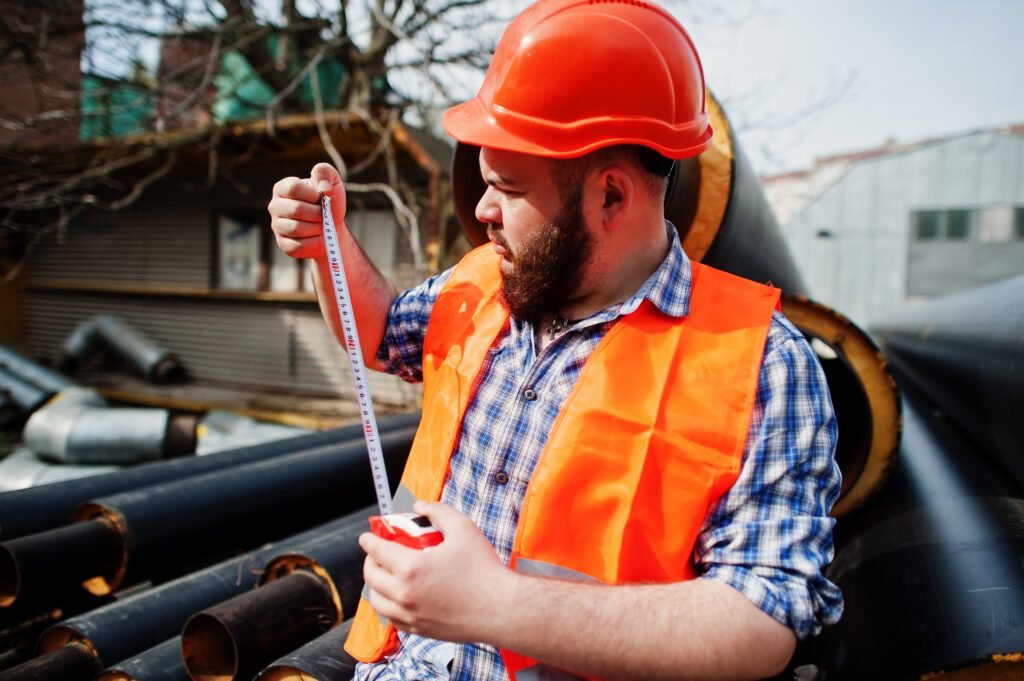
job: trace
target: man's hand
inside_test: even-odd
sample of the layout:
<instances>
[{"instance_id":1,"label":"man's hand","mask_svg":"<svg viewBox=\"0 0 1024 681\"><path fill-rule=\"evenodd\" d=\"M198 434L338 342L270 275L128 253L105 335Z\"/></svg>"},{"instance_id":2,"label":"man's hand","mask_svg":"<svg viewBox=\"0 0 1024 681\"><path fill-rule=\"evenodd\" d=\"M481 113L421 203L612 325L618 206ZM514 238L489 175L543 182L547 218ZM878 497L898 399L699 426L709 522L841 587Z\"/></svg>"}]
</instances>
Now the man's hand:
<instances>
[{"instance_id":1,"label":"man's hand","mask_svg":"<svg viewBox=\"0 0 1024 681\"><path fill-rule=\"evenodd\" d=\"M271 216L271 225L278 245L284 253L294 258L307 258L318 259L326 256L322 234L323 226L319 192L330 194L334 220L339 229L343 228L346 211L346 196L343 184L337 170L329 164L321 163L313 167L309 178L287 177L274 184L272 199L267 208Z\"/></svg>"},{"instance_id":2,"label":"man's hand","mask_svg":"<svg viewBox=\"0 0 1024 681\"><path fill-rule=\"evenodd\" d=\"M517 576L502 564L488 540L470 519L446 505L417 502L415 511L425 516L446 536L442 544L422 550L411 549L368 533L361 535L359 541L367 556L364 566L364 579L371 590L369 599L379 615L389 618L400 629L433 638L457 642L487 640L485 628L493 626L510 596Z\"/></svg>"}]
</instances>

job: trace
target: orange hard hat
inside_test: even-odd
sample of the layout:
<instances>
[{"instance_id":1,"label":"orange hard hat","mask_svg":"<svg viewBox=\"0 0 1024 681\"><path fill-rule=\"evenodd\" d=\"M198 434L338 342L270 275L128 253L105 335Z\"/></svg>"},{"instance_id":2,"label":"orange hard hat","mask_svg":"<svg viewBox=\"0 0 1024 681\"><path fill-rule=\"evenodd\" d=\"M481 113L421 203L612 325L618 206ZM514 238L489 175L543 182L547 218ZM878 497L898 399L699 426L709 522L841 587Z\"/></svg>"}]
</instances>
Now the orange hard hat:
<instances>
[{"instance_id":1,"label":"orange hard hat","mask_svg":"<svg viewBox=\"0 0 1024 681\"><path fill-rule=\"evenodd\" d=\"M646 146L677 160L699 154L711 144L712 134L705 108L705 84L700 60L690 38L677 20L659 6L638 0L539 0L510 23L503 34L477 97L444 112L444 126L461 143L482 147L497 148L553 158L574 158L608 145L631 144Z\"/></svg>"}]
</instances>

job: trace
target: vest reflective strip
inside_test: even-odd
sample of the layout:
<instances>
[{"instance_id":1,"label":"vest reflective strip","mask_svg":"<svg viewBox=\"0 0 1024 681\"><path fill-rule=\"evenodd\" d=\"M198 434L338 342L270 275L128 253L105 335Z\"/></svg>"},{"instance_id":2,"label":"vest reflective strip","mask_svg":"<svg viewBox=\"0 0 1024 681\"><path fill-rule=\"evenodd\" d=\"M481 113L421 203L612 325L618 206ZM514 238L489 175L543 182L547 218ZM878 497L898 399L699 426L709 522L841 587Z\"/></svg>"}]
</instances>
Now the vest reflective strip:
<instances>
[{"instance_id":1,"label":"vest reflective strip","mask_svg":"<svg viewBox=\"0 0 1024 681\"><path fill-rule=\"evenodd\" d=\"M584 573L551 563L533 559L518 557L515 566L515 571L522 574L575 581L579 582L600 583L598 579Z\"/></svg>"},{"instance_id":2,"label":"vest reflective strip","mask_svg":"<svg viewBox=\"0 0 1024 681\"><path fill-rule=\"evenodd\" d=\"M516 681L580 681L584 678L577 676L543 665L537 665L531 667L525 668L515 673L514 677Z\"/></svg>"}]
</instances>

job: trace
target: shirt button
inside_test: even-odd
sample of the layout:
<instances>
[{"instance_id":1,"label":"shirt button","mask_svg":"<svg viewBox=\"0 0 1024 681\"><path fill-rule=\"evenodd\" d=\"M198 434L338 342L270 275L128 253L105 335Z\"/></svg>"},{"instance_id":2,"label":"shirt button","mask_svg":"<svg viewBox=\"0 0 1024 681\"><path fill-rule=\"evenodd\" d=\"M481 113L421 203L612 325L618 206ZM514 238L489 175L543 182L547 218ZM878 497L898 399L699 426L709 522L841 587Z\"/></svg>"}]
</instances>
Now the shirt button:
<instances>
[{"instance_id":1,"label":"shirt button","mask_svg":"<svg viewBox=\"0 0 1024 681\"><path fill-rule=\"evenodd\" d=\"M530 389L526 389L523 393L524 399L528 401L532 401L537 399L537 394L534 390Z\"/></svg>"},{"instance_id":2,"label":"shirt button","mask_svg":"<svg viewBox=\"0 0 1024 681\"><path fill-rule=\"evenodd\" d=\"M494 479L497 484L504 485L508 483L510 479L508 474L504 471L499 471L494 475Z\"/></svg>"}]
</instances>

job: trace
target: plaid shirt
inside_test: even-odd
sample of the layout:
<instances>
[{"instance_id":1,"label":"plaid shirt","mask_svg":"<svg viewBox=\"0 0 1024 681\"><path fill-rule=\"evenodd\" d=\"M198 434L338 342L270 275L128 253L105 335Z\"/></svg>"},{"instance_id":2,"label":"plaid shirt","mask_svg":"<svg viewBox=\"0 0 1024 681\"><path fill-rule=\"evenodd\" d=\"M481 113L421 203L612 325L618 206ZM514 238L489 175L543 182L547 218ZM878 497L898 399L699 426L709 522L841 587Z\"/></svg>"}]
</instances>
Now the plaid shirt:
<instances>
[{"instance_id":1,"label":"plaid shirt","mask_svg":"<svg viewBox=\"0 0 1024 681\"><path fill-rule=\"evenodd\" d=\"M699 576L733 586L761 609L803 638L818 633L823 625L837 622L842 612L842 594L821 572L833 556L831 507L838 495L841 478L833 457L836 428L827 386L818 362L802 334L778 312L770 325L741 472L736 483L709 511L692 556ZM526 488L555 418L598 342L619 317L634 312L645 298L668 316L687 316L691 286L691 266L672 227L672 246L664 261L632 298L579 322L537 353L534 326L513 319L488 354L464 418L462 431L451 460L442 500L471 518L491 542L502 561L509 563L517 523ZM455 645L400 632L401 649L378 664L358 666L355 678L361 681L426 681L435 679L496 680L507 678L497 649L487 645ZM421 381L422 344L432 306L449 272L443 273L400 295L390 310L386 334L377 357L390 371L409 381ZM537 393L533 400L522 398L527 388Z\"/></svg>"}]
</instances>

